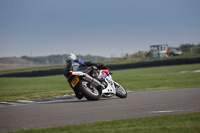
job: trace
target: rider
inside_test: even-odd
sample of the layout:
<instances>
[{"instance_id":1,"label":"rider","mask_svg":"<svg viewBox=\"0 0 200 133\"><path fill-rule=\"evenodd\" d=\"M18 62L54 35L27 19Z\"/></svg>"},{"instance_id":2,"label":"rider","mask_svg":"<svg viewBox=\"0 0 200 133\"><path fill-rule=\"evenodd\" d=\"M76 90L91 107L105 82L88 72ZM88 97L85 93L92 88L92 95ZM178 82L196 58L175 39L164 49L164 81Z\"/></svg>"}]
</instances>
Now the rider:
<instances>
[{"instance_id":1,"label":"rider","mask_svg":"<svg viewBox=\"0 0 200 133\"><path fill-rule=\"evenodd\" d=\"M64 74L65 74L72 68L68 68L72 66L67 64L70 64L68 63L75 62L79 64L78 66L74 68L76 72L77 71L82 71L91 75L92 77L97 78L98 76L98 72L97 68L102 68L104 65L101 63L97 63L89 61L83 61L79 59L77 59L76 55L75 55L72 53L67 56L66 57L66 64L64 70Z\"/></svg>"}]
</instances>

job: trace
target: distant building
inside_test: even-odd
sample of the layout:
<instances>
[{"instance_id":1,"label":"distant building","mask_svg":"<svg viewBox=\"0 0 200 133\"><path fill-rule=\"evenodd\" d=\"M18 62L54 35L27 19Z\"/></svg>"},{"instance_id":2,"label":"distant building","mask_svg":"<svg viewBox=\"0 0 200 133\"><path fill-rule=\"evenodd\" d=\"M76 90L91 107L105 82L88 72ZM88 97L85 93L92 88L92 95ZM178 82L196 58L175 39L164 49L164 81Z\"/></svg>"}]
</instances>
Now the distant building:
<instances>
[{"instance_id":1,"label":"distant building","mask_svg":"<svg viewBox=\"0 0 200 133\"><path fill-rule=\"evenodd\" d=\"M168 48L168 44L162 44L160 45L152 45L150 46L151 56L152 59L159 59L164 58L164 57L166 54Z\"/></svg>"}]
</instances>

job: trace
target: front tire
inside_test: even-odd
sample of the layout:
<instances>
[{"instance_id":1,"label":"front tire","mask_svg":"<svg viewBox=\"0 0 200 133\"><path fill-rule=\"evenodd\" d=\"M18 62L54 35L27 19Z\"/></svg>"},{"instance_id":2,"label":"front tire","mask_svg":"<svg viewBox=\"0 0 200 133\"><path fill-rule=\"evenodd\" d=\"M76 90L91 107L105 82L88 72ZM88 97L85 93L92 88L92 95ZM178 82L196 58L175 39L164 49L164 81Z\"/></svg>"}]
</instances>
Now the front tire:
<instances>
[{"instance_id":1,"label":"front tire","mask_svg":"<svg viewBox=\"0 0 200 133\"><path fill-rule=\"evenodd\" d=\"M88 83L90 82L84 81L80 81L79 84L79 90L86 98L88 100L94 101L95 100L99 100L101 95L98 90L98 87L95 87L93 84L91 88L91 85Z\"/></svg>"},{"instance_id":2,"label":"front tire","mask_svg":"<svg viewBox=\"0 0 200 133\"><path fill-rule=\"evenodd\" d=\"M127 92L122 86L118 84L119 85L115 84L116 92L116 96L120 98L126 98L127 96Z\"/></svg>"}]
</instances>

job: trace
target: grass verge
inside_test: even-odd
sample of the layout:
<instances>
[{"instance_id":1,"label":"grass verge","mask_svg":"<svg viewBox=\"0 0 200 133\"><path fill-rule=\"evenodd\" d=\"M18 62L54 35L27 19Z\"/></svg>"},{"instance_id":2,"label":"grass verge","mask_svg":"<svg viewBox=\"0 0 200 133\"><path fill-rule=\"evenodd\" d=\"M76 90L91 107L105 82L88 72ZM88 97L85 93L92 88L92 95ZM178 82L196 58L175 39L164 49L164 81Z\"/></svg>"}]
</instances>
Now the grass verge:
<instances>
[{"instance_id":1,"label":"grass verge","mask_svg":"<svg viewBox=\"0 0 200 133\"><path fill-rule=\"evenodd\" d=\"M200 114L199 112L197 113L178 114L172 115L158 116L154 117L150 117L134 119L128 119L120 120L106 121L98 122L90 124L76 125L69 126L57 127L42 129L38 129L22 130L11 132L9 133L66 133L64 132L73 133L78 133L82 132L87 133L119 133L123 132L130 133L160 133L172 133L170 132L177 133L199 133L200 131Z\"/></svg>"},{"instance_id":2,"label":"grass verge","mask_svg":"<svg viewBox=\"0 0 200 133\"><path fill-rule=\"evenodd\" d=\"M154 67L146 68L130 69L122 70L114 72L113 76L114 80L120 83L124 87L128 90L134 91L141 90L165 89L187 88L196 88L200 87L200 73L195 73L191 71L200 70L200 64L193 64L191 65L182 65L170 66ZM184 71L189 71L185 73L180 73Z\"/></svg>"},{"instance_id":3,"label":"grass verge","mask_svg":"<svg viewBox=\"0 0 200 133\"><path fill-rule=\"evenodd\" d=\"M181 65L173 66L153 67L145 68L129 69L113 71L113 79L119 83L125 88L130 91L144 90L163 89L189 88L196 88L200 87L200 73L186 72L188 73L179 73L182 71L189 71L200 70L200 64L194 64L190 65ZM0 101L11 101L18 100L35 99L53 97L73 93L73 92L64 76L62 74L57 76L36 77L28 78L0 78Z\"/></svg>"}]
</instances>

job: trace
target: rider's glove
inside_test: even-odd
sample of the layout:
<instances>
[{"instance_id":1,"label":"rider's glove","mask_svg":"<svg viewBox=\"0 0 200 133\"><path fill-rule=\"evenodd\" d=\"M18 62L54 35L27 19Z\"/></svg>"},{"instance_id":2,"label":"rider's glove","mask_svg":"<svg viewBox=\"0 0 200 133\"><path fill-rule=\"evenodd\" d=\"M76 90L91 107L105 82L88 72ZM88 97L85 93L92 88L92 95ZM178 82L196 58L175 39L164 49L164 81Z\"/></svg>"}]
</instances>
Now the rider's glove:
<instances>
[{"instance_id":1,"label":"rider's glove","mask_svg":"<svg viewBox=\"0 0 200 133\"><path fill-rule=\"evenodd\" d=\"M102 63L98 63L97 67L100 68L101 68L105 65Z\"/></svg>"}]
</instances>

